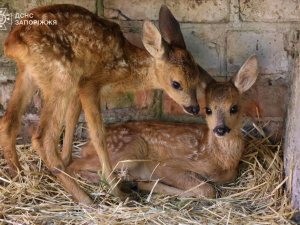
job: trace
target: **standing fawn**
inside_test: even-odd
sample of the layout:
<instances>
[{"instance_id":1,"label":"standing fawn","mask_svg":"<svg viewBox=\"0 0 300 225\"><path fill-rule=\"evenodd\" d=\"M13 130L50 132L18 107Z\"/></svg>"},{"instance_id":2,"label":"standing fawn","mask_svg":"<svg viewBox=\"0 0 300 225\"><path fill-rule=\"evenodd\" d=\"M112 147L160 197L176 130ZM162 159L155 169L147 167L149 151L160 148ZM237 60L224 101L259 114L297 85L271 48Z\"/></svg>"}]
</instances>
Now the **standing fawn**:
<instances>
[{"instance_id":1,"label":"standing fawn","mask_svg":"<svg viewBox=\"0 0 300 225\"><path fill-rule=\"evenodd\" d=\"M44 103L37 129L32 138L33 146L52 173L57 176L61 183L72 195L75 199L82 203L91 204L92 200L88 196L71 177L65 174L66 168L70 161L69 149L63 151L64 160L58 152L59 133L65 117L68 130L73 132L82 106L88 124L92 143L98 155L100 161L105 164L104 175L114 189L112 193L124 200L124 195L121 193L111 166L107 149L105 128L103 122L100 107L101 100L100 93L107 94L126 91L131 92L148 89L163 89L190 114L196 115L199 111L199 107L196 96L196 91L199 80L199 72L193 58L186 48L179 24L166 6L162 6L159 15L160 34L154 25L148 20L144 20L142 39L146 50L139 49L128 42L124 37L118 25L100 18L83 8L73 5L53 5L33 9L29 13L33 18L25 18L13 28L6 40L4 48L6 56L17 61L18 74L11 100L5 114L0 123L0 142L12 176L16 175L16 170L21 170L15 147L17 134L20 127L21 117L30 98L38 87L44 96ZM33 21L50 21L56 21L56 25L45 23L37 24Z\"/></svg>"},{"instance_id":2,"label":"standing fawn","mask_svg":"<svg viewBox=\"0 0 300 225\"><path fill-rule=\"evenodd\" d=\"M238 164L244 149L243 136L241 130L241 119L242 115L241 104L241 95L253 85L258 75L258 58L253 54L231 80L227 82L217 82L212 78L199 66L199 70L203 78L201 83L205 91L206 113L207 125L199 124L185 124L165 122L134 122L113 125L107 128L107 136L108 150L112 165L119 169L128 168L128 180L145 179L159 179L163 183L158 183L153 190L154 193L163 193L188 197L215 197L216 192L212 185L201 182L207 180L218 183L230 182L236 178ZM102 162L98 159L96 151L91 142L83 146L81 154L83 158L77 159L69 166L70 170L93 182L99 181L99 176L92 171L102 170ZM138 182L138 189L151 191L155 183Z\"/></svg>"}]
</instances>

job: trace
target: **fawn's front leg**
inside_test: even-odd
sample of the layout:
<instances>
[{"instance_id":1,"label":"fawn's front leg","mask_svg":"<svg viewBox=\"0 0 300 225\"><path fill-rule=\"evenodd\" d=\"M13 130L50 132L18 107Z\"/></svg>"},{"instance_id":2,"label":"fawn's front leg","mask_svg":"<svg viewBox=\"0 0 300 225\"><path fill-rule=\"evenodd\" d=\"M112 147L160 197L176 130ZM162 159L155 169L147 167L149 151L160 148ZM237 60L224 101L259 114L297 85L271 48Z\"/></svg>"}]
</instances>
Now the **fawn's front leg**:
<instances>
[{"instance_id":1,"label":"fawn's front leg","mask_svg":"<svg viewBox=\"0 0 300 225\"><path fill-rule=\"evenodd\" d=\"M112 168L107 149L105 128L102 117L101 112L101 107L100 88L100 84L91 79L86 79L79 84L78 91L84 112L85 112L85 118L88 124L91 140L93 144L98 155L100 161L104 167L104 176L107 180L112 188L112 192L115 196L120 197L121 200L125 200L125 196L121 192L119 186L117 183L117 179L115 175L112 171Z\"/></svg>"}]
</instances>

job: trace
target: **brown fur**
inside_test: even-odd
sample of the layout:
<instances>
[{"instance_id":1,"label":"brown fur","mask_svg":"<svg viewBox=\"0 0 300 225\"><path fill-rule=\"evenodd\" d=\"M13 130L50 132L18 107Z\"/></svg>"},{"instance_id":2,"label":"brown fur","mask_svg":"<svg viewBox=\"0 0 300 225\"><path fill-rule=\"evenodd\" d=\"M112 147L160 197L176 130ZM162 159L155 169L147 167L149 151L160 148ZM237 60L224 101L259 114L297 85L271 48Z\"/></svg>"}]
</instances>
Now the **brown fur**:
<instances>
[{"instance_id":1,"label":"brown fur","mask_svg":"<svg viewBox=\"0 0 300 225\"><path fill-rule=\"evenodd\" d=\"M215 189L208 183L199 184L207 180L217 183L231 182L236 178L238 164L244 149L243 136L241 130L241 121L242 111L240 107L241 93L250 88L257 78L258 70L258 62L256 56L251 56L235 77L230 82L215 82L205 71L205 93L206 107L211 108L212 113L206 116L208 125L196 124L180 124L165 122L133 122L114 125L107 128L107 136L108 150L112 164L118 170L128 169L128 180L154 179L161 179L154 189L155 193L177 194L186 197L215 197ZM91 142L82 147L82 159L76 159L69 167L70 171L77 172L87 179L93 182L98 182L99 176L94 171L101 170L102 162L98 160L97 155ZM221 124L228 126L232 130L221 138L215 134L214 128ZM155 182L148 183L138 182L138 189L151 191ZM230 112L233 105L238 105L238 111L234 114ZM134 160L131 162L118 162L125 160ZM135 160L146 160L144 161L134 161ZM248 80L243 79L247 76ZM203 70L200 66L199 70Z\"/></svg>"},{"instance_id":2,"label":"brown fur","mask_svg":"<svg viewBox=\"0 0 300 225\"><path fill-rule=\"evenodd\" d=\"M101 162L105 162L104 175L113 187L116 183L115 175L109 176L112 170L106 147L105 129L99 108L101 101L100 92L109 96L114 93L127 91L131 92L146 89L160 88L165 90L182 106L197 106L196 91L199 75L196 65L191 55L187 52L178 23L166 6L161 7L160 15L164 18L168 18L180 34L176 38L175 45L170 32L174 31L172 26L166 26L162 37L151 21L145 20L143 27L143 42L147 50L142 50L130 44L124 37L118 25L100 18L83 8L72 5L53 5L30 10L34 18L23 18L22 23L26 23L31 20L48 20L57 21L57 25L17 25L10 33L4 45L6 56L17 61L18 71L17 79L11 100L6 112L0 124L0 143L3 149L8 165L12 168L10 174L15 175L17 169L21 170L15 147L17 134L26 105L35 90L40 87L45 100L37 130L33 136L32 141L33 146L47 166L59 179L69 192L80 202L88 204L93 202L73 179L61 172L66 172L66 166L70 161L70 156L73 131L79 116L82 104L88 124L92 141ZM67 113L67 135L63 152L63 160L58 152L58 140L61 126ZM182 90L175 90L172 86L173 80L182 84ZM116 196L123 198L118 186L113 191ZM160 20L161 25L169 21ZM163 39L167 35L168 40Z\"/></svg>"}]
</instances>

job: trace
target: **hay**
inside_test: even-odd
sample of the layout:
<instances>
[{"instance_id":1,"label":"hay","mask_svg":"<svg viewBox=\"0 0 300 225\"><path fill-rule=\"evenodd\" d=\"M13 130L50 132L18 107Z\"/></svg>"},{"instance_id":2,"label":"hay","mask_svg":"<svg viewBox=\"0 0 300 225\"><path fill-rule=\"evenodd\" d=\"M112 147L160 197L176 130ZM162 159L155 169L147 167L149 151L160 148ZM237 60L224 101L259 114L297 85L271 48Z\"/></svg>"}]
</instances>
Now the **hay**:
<instances>
[{"instance_id":1,"label":"hay","mask_svg":"<svg viewBox=\"0 0 300 225\"><path fill-rule=\"evenodd\" d=\"M234 183L216 186L219 198L215 199L205 199L183 198L176 196L158 195L152 194L150 199L148 193L134 192L136 201L121 203L117 202L115 197L110 194L108 187L103 183L99 187L78 179L80 185L95 201L95 205L89 207L74 203L71 195L59 185L56 178L52 176L40 158L30 145L17 147L21 163L25 171L25 176L19 176L13 180L6 175L7 167L5 160L1 158L0 165L0 224L135 224L142 224L146 223L155 224L294 224L290 220L295 212L292 208L291 200L288 193L284 188L286 182L290 182L290 178L283 175L282 147L280 142L273 146L263 132L262 127L256 125L247 133L246 150L239 166L239 176ZM79 156L79 148L75 147L74 158ZM0 157L3 157L3 151L0 149ZM79 143L74 143L76 147Z\"/></svg>"}]
</instances>

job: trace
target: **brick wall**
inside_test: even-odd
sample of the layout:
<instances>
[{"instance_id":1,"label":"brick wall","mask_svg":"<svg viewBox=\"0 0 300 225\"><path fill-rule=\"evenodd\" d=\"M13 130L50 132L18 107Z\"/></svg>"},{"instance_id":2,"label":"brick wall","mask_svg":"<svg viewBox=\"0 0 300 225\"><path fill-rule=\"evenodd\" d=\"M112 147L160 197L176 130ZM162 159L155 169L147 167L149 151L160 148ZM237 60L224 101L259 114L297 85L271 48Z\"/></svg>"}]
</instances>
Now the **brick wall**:
<instances>
[{"instance_id":1,"label":"brick wall","mask_svg":"<svg viewBox=\"0 0 300 225\"><path fill-rule=\"evenodd\" d=\"M294 43L297 42L300 17L300 0L294 0L193 0L88 0L84 1L76 0L23 0L3 0L0 7L8 9L6 13L24 13L32 8L44 5L58 3L67 3L78 4L103 17L119 23L126 37L134 44L143 48L140 35L143 19L147 17L157 24L159 8L163 3L168 6L180 23L187 47L199 64L218 80L224 81L230 79L250 55L256 53L260 62L260 76L253 88L247 92L244 98L244 112L255 120L258 108L262 122L269 122L264 130L268 133L278 129L277 140L282 137L283 123L288 101L289 80L293 70L294 54ZM123 94L111 99L105 99L102 105L103 113L106 123L114 123L122 121L151 119L187 122L204 122L203 112L197 117L186 115L181 108L168 96L160 90L155 90L135 93ZM4 56L3 51L3 44L12 26L7 25L7 30L0 30L0 117L4 114L10 98L17 72L15 63ZM23 126L20 134L23 138L23 142L27 142L30 135L30 131L34 129L42 103L38 91L30 102L23 118ZM82 127L84 123L83 113L76 133L79 138L86 133ZM203 100L199 99L200 104L204 106Z\"/></svg>"}]
</instances>

